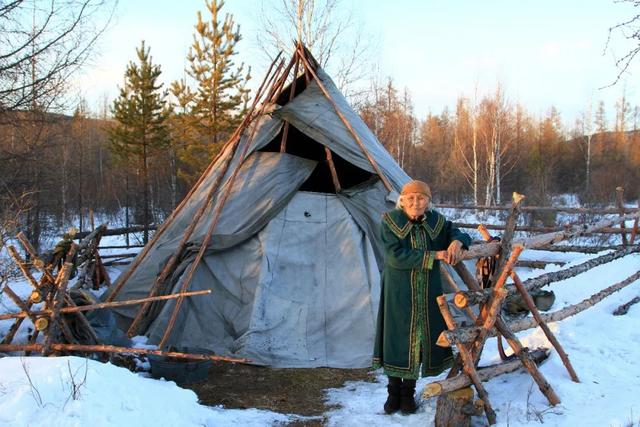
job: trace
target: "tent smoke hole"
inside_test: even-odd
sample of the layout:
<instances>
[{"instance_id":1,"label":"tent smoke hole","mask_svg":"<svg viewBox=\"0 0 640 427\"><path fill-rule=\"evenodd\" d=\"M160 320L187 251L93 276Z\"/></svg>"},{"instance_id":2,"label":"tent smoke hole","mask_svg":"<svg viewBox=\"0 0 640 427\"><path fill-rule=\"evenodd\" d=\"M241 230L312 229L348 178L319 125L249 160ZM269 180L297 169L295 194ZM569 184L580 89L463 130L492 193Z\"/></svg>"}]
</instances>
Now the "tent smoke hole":
<instances>
[{"instance_id":1,"label":"tent smoke hole","mask_svg":"<svg viewBox=\"0 0 640 427\"><path fill-rule=\"evenodd\" d=\"M289 125L286 149L286 153L318 162L315 168L307 180L300 186L299 191L303 191L327 193L336 193L332 179L330 169L325 151L325 147L298 130L295 126ZM373 174L358 167L352 164L332 151L332 157L338 178L342 188L347 189L355 186L373 178ZM268 152L279 152L284 130L281 130L275 138L259 151Z\"/></svg>"}]
</instances>

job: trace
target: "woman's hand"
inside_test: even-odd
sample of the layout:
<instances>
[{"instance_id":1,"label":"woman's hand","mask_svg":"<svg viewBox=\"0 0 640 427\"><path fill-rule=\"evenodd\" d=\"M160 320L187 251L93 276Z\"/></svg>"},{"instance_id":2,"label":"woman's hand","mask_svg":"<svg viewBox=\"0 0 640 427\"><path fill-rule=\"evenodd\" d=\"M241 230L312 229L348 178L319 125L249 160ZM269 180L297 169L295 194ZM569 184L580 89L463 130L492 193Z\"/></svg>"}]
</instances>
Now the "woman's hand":
<instances>
[{"instance_id":1,"label":"woman's hand","mask_svg":"<svg viewBox=\"0 0 640 427\"><path fill-rule=\"evenodd\" d=\"M461 261L463 258L465 250L462 247L462 242L457 240L453 240L449 246L446 252L446 257L444 261L451 265L454 265Z\"/></svg>"}]
</instances>

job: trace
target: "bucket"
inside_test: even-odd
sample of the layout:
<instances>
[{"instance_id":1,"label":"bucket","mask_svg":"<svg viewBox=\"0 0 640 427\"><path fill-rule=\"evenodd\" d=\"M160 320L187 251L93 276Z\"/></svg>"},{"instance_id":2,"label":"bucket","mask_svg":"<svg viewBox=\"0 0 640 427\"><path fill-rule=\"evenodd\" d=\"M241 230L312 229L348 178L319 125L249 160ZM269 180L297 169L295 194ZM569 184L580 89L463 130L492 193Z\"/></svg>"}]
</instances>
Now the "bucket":
<instances>
[{"instance_id":1,"label":"bucket","mask_svg":"<svg viewBox=\"0 0 640 427\"><path fill-rule=\"evenodd\" d=\"M152 377L159 379L162 378L181 384L191 384L205 381L208 375L208 371L212 364L212 360L200 360L178 359L169 357L153 355L148 355L148 359L150 363ZM185 352L196 354L209 354L210 352L206 350L197 350L191 349Z\"/></svg>"}]
</instances>

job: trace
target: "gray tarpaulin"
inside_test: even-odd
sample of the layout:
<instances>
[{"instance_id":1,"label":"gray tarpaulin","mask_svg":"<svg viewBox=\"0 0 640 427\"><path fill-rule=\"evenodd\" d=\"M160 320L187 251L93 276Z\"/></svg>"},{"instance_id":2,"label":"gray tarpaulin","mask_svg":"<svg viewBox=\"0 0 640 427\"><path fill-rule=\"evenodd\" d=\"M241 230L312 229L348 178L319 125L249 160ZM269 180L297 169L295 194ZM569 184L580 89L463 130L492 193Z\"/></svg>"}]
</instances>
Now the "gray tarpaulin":
<instances>
[{"instance_id":1,"label":"gray tarpaulin","mask_svg":"<svg viewBox=\"0 0 640 427\"><path fill-rule=\"evenodd\" d=\"M285 208L256 236L229 250L209 255L199 267L190 290L213 289L212 295L185 300L170 342L189 347L205 347L222 354L247 357L256 363L279 367L363 367L371 365L371 351L379 293L379 274L370 242L354 221L336 195L298 192ZM167 303L149 330L151 341L159 341L163 334L174 303Z\"/></svg>"},{"instance_id":2,"label":"gray tarpaulin","mask_svg":"<svg viewBox=\"0 0 640 427\"><path fill-rule=\"evenodd\" d=\"M255 234L274 216L283 208L298 188L312 172L316 162L287 154L257 152L249 156L242 166L228 199L221 213L219 221L209 245L209 250L220 250L235 245ZM191 200L152 248L130 278L116 300L132 299L147 296L151 285L182 238L187 228L193 221L198 208L205 202L206 194L196 190L191 199L199 198L198 203ZM201 241L213 217L214 204L205 211L191 238L190 243ZM135 314L137 306L120 307L114 311L131 319Z\"/></svg>"},{"instance_id":3,"label":"gray tarpaulin","mask_svg":"<svg viewBox=\"0 0 640 427\"><path fill-rule=\"evenodd\" d=\"M223 187L214 193L212 203L197 224L177 268L161 293L165 294L180 289L184 275L192 263L214 215L212 206L217 206L235 167L242 165L203 259L196 268L188 290L212 289L212 294L185 299L168 344L180 348L206 348L221 354L250 358L253 362L279 367L365 367L370 365L379 293L379 266L382 260L378 229L382 213L393 207L399 188L409 179L346 101L326 74L319 68L318 73L337 105L393 187L390 192L377 177L337 194L298 192L315 167L317 162L287 154L258 152L280 133L284 120L352 164L377 175L368 158L314 82L283 107L274 105L243 133L235 152L228 145L188 199L182 210L155 243L115 299L124 300L146 296L158 274L178 247L186 229L193 223L196 212L206 203L208 194L228 161L230 165L222 180ZM174 300L153 305L143 329L153 344L160 341L175 304ZM139 307L122 307L115 310L121 326L127 327ZM246 155L240 156L249 143Z\"/></svg>"},{"instance_id":4,"label":"gray tarpaulin","mask_svg":"<svg viewBox=\"0 0 640 427\"><path fill-rule=\"evenodd\" d=\"M376 172L361 148L337 114L333 105L324 95L314 79L304 91L280 109L273 112L274 116L282 118L313 139L326 146L346 160L360 168L375 174ZM355 131L371 156L379 166L383 174L389 179L396 190L400 189L410 178L397 164L356 112L349 105L330 78L319 68L317 72L319 77L342 113Z\"/></svg>"}]
</instances>

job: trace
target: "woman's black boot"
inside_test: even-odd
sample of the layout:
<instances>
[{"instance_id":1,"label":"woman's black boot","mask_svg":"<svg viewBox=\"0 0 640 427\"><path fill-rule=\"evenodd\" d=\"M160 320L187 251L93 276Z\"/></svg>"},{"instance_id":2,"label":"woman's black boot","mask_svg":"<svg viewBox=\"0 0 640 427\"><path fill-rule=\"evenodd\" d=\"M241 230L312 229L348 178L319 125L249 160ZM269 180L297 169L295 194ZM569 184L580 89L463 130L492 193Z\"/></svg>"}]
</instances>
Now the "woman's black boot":
<instances>
[{"instance_id":1,"label":"woman's black boot","mask_svg":"<svg viewBox=\"0 0 640 427\"><path fill-rule=\"evenodd\" d=\"M403 414L411 414L415 413L417 409L417 405L414 399L415 388L416 384L416 380L404 379L402 381L401 394L400 409Z\"/></svg>"},{"instance_id":2,"label":"woman's black boot","mask_svg":"<svg viewBox=\"0 0 640 427\"><path fill-rule=\"evenodd\" d=\"M400 409L401 399L402 378L389 376L388 378L389 380L387 388L388 390L388 397L384 405L384 410L386 414L392 414Z\"/></svg>"}]
</instances>

